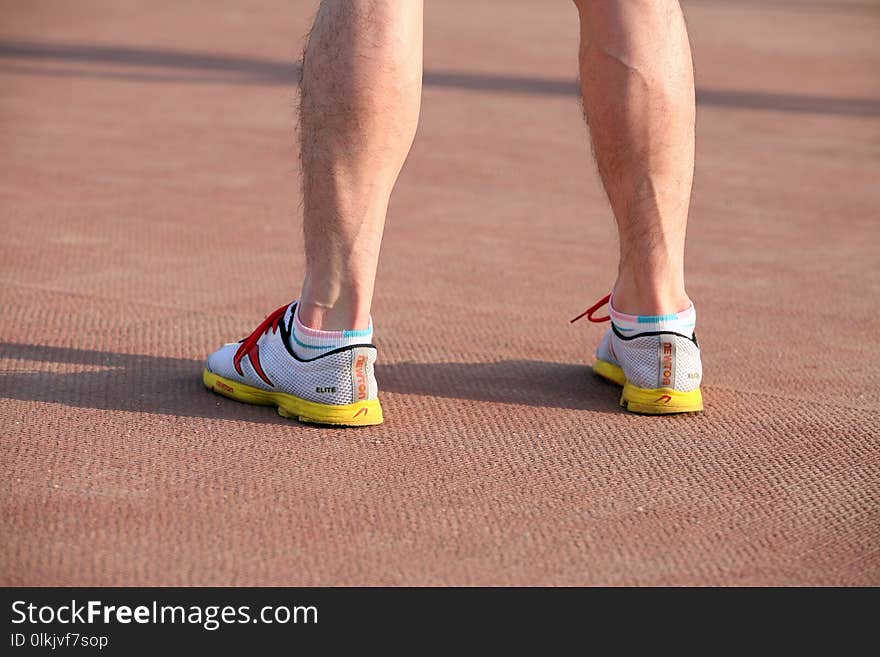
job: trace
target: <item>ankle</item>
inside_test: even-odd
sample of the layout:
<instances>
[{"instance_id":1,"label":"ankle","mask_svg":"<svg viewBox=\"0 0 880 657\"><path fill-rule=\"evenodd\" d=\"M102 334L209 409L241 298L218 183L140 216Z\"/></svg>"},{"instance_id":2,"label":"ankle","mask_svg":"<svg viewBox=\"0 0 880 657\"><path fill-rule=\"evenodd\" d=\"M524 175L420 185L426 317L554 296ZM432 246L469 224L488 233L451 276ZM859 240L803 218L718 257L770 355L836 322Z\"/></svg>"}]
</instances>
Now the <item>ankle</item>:
<instances>
[{"instance_id":1,"label":"ankle","mask_svg":"<svg viewBox=\"0 0 880 657\"><path fill-rule=\"evenodd\" d=\"M358 305L338 302L333 304L328 304L305 299L301 299L298 303L298 308L297 312L299 320L304 326L314 330L323 331L364 330L370 328L370 317L369 306Z\"/></svg>"},{"instance_id":2,"label":"ankle","mask_svg":"<svg viewBox=\"0 0 880 657\"><path fill-rule=\"evenodd\" d=\"M613 288L612 301L614 310L631 315L654 316L680 312L689 308L692 304L682 285L678 286L646 285L641 286L619 280Z\"/></svg>"}]
</instances>

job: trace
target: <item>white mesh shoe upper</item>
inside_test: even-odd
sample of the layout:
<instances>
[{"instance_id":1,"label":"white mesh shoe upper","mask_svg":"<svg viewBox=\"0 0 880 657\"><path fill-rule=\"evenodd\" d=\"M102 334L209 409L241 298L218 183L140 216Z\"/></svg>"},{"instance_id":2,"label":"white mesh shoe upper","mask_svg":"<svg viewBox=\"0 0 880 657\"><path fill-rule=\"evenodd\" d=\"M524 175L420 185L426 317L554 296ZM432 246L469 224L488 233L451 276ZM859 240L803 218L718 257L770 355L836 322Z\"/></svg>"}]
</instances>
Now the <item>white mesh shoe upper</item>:
<instances>
[{"instance_id":1,"label":"white mesh shoe upper","mask_svg":"<svg viewBox=\"0 0 880 657\"><path fill-rule=\"evenodd\" d=\"M616 358L611 352L610 343L613 332L609 329L603 337L597 349L596 354L598 359L620 366Z\"/></svg>"},{"instance_id":2,"label":"white mesh shoe upper","mask_svg":"<svg viewBox=\"0 0 880 657\"><path fill-rule=\"evenodd\" d=\"M235 369L234 358L241 343L228 343L208 357L207 366L210 371L222 377L264 390L287 393L307 400L325 404L342 405L377 398L378 392L374 369L378 351L372 346L357 346L347 348L304 361L296 358L289 352L284 343L283 328L289 325L291 312L289 308L280 327L274 331L270 328L257 342L256 357L266 377L274 385L269 385L258 373L252 360L252 354L245 354L240 361L241 374Z\"/></svg>"},{"instance_id":3,"label":"white mesh shoe upper","mask_svg":"<svg viewBox=\"0 0 880 657\"><path fill-rule=\"evenodd\" d=\"M630 383L638 387L647 389L670 388L683 392L688 392L699 388L702 377L700 350L692 340L681 336L669 333L639 336L623 340L610 329L603 338L596 352L597 358L621 367Z\"/></svg>"}]
</instances>

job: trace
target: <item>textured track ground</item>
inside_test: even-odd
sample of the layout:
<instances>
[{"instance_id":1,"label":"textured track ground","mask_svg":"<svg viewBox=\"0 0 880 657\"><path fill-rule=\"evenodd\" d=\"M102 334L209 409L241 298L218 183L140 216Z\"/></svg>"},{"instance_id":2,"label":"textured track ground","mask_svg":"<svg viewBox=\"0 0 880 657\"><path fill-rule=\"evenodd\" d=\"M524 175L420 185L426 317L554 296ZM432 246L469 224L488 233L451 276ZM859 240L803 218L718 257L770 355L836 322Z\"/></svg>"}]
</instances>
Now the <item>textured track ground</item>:
<instances>
[{"instance_id":1,"label":"textured track ground","mask_svg":"<svg viewBox=\"0 0 880 657\"><path fill-rule=\"evenodd\" d=\"M609 289L616 250L610 214L596 179L574 89L577 19L569 2L428 2L424 101L420 133L392 203L375 307L386 425L363 430L322 430L282 420L271 409L246 407L207 393L200 382L202 358L225 339L244 337L267 313L295 295L302 271L293 116L295 63L314 6L289 2L0 2L0 440L0 584L880 584L880 396L877 327L880 178L880 13L876 2L685 2L697 63L699 93L698 160L688 270L705 354L707 411L699 417L636 417L619 410L616 390L591 376L587 366L602 329L567 321Z\"/></svg>"}]
</instances>

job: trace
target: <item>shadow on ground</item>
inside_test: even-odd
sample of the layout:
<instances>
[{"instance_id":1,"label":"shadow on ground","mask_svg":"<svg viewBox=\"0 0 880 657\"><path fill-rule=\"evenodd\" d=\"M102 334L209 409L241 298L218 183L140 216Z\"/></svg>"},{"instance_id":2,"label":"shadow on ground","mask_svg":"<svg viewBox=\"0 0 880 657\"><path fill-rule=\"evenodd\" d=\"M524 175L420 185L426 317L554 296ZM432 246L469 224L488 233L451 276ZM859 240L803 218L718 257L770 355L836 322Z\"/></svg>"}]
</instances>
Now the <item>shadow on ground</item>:
<instances>
[{"instance_id":1,"label":"shadow on ground","mask_svg":"<svg viewBox=\"0 0 880 657\"><path fill-rule=\"evenodd\" d=\"M301 65L297 62L210 53L120 46L0 40L0 72L57 77L105 78L141 82L165 82L183 84L220 83L224 84L291 85L298 83ZM850 98L756 91L698 88L697 104L732 109L749 109L796 113L866 117L880 116L880 101L872 98ZM543 96L578 96L580 92L576 80L499 74L474 73L459 71L425 70L423 79L426 86L480 92L521 94ZM95 65L115 67L115 70L96 70L85 67Z\"/></svg>"},{"instance_id":2,"label":"shadow on ground","mask_svg":"<svg viewBox=\"0 0 880 657\"><path fill-rule=\"evenodd\" d=\"M289 422L278 417L273 409L250 406L210 394L201 383L202 361L194 360L0 342L0 359L24 362L20 369L8 368L0 373L0 398L57 403L77 407L280 424ZM619 393L615 387L596 378L586 365L524 360L505 360L491 363L430 363L410 362L379 364L377 371L381 390L396 393L529 406L607 412L621 412L617 404ZM72 365L86 371L49 371L50 364Z\"/></svg>"}]
</instances>

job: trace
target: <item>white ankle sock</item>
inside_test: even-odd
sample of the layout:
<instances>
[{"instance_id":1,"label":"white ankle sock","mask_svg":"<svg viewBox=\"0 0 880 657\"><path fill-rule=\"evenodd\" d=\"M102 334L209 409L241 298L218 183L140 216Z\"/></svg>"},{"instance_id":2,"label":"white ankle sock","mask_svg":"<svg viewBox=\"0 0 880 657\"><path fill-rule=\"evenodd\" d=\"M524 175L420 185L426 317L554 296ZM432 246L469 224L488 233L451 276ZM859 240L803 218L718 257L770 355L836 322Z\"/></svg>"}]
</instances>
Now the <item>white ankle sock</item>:
<instances>
[{"instance_id":1,"label":"white ankle sock","mask_svg":"<svg viewBox=\"0 0 880 657\"><path fill-rule=\"evenodd\" d=\"M681 334L689 338L693 337L696 320L696 312L692 303L687 309L675 313L651 316L633 315L622 313L613 308L613 297L609 303L611 320L615 328L623 335L628 337L651 332L669 332Z\"/></svg>"},{"instance_id":2,"label":"white ankle sock","mask_svg":"<svg viewBox=\"0 0 880 657\"><path fill-rule=\"evenodd\" d=\"M334 349L359 344L370 344L373 336L372 320L368 329L360 330L328 331L312 329L302 324L299 318L299 305L297 305L291 335L291 347L299 358L310 359L320 356Z\"/></svg>"}]
</instances>

